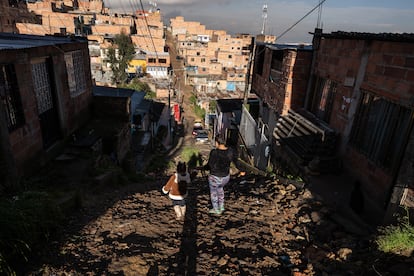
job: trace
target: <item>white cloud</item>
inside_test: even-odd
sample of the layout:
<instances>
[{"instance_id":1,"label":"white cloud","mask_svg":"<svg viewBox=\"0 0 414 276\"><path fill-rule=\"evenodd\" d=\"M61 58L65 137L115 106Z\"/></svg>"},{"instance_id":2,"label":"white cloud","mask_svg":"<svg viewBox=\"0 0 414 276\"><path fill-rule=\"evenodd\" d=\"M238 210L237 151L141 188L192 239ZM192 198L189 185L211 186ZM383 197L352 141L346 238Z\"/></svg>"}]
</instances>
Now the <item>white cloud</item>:
<instances>
[{"instance_id":1,"label":"white cloud","mask_svg":"<svg viewBox=\"0 0 414 276\"><path fill-rule=\"evenodd\" d=\"M263 3L267 2L268 10L266 33L275 35L279 35L289 28L313 8L319 0L297 1L234 0L157 0L158 6L161 10L166 24L169 22L169 18L181 15L188 21L197 21L211 29L223 29L231 33L248 33L255 34L261 32L262 22L262 9ZM375 32L413 32L412 18L414 18L414 9L408 9L350 6L352 1L342 2L326 1L322 9L322 20L324 32L338 31ZM311 42L312 36L308 34L313 31L317 23L317 9L285 35L279 42ZM122 11L131 8L140 9L140 1L124 0L105 0L106 5L112 8L116 7ZM148 1L142 1L144 8L148 8ZM358 4L370 2L366 0L365 2L360 1Z\"/></svg>"}]
</instances>

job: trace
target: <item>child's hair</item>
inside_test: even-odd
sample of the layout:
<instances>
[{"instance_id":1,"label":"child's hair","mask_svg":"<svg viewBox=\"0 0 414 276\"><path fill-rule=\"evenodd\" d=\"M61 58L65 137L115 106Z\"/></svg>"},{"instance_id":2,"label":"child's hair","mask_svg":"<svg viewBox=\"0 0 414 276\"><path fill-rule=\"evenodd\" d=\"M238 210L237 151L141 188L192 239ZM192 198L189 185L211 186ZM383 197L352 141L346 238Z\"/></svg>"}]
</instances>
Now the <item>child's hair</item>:
<instances>
[{"instance_id":1,"label":"child's hair","mask_svg":"<svg viewBox=\"0 0 414 276\"><path fill-rule=\"evenodd\" d=\"M177 167L177 173L180 174L186 174L187 171L186 162L178 162Z\"/></svg>"}]
</instances>

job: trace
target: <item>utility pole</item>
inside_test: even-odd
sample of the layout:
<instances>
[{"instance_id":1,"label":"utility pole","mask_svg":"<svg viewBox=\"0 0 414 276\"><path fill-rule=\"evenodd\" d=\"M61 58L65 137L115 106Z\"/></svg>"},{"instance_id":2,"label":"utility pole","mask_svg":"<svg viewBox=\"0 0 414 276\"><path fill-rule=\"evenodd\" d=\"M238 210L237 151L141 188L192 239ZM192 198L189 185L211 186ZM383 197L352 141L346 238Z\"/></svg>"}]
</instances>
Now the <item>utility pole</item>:
<instances>
[{"instance_id":1,"label":"utility pole","mask_svg":"<svg viewBox=\"0 0 414 276\"><path fill-rule=\"evenodd\" d=\"M172 128L171 111L171 76L173 71L172 69L169 73L169 77L168 92L168 128L169 142L171 146L172 144L173 139L172 134Z\"/></svg>"},{"instance_id":2,"label":"utility pole","mask_svg":"<svg viewBox=\"0 0 414 276\"><path fill-rule=\"evenodd\" d=\"M245 88L244 95L243 104L246 105L248 100L248 95L250 91L251 79L252 64L253 64L255 52L255 39L253 36L251 39L251 43L249 49L250 50L248 64L247 63L247 68L245 84Z\"/></svg>"}]
</instances>

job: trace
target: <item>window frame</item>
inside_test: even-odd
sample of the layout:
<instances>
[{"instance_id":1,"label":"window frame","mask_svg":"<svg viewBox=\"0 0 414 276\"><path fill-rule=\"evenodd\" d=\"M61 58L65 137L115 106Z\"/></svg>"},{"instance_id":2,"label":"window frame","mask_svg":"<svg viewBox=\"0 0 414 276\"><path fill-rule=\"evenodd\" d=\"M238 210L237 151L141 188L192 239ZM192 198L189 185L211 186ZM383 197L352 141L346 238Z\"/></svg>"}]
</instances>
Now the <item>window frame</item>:
<instances>
[{"instance_id":1,"label":"window frame","mask_svg":"<svg viewBox=\"0 0 414 276\"><path fill-rule=\"evenodd\" d=\"M0 98L3 103L9 132L11 132L21 127L25 124L25 116L18 84L16 72L15 68L13 64L0 64Z\"/></svg>"},{"instance_id":2,"label":"window frame","mask_svg":"<svg viewBox=\"0 0 414 276\"><path fill-rule=\"evenodd\" d=\"M402 157L413 125L414 118L414 114L413 110L367 91L361 91L361 96L353 124L350 136L350 145L378 166L388 171L394 172L398 167L398 164Z\"/></svg>"},{"instance_id":3,"label":"window frame","mask_svg":"<svg viewBox=\"0 0 414 276\"><path fill-rule=\"evenodd\" d=\"M324 78L317 76L315 79L315 83L313 87L312 100L310 104L310 109L311 113L315 115L318 118L322 120L327 123L331 122L330 121L333 109L333 103L337 92L338 84L334 81L330 79Z\"/></svg>"},{"instance_id":4,"label":"window frame","mask_svg":"<svg viewBox=\"0 0 414 276\"><path fill-rule=\"evenodd\" d=\"M66 67L68 82L69 89L71 98L74 98L86 92L87 88L86 73L84 61L84 53L80 50L65 52L64 56Z\"/></svg>"}]
</instances>

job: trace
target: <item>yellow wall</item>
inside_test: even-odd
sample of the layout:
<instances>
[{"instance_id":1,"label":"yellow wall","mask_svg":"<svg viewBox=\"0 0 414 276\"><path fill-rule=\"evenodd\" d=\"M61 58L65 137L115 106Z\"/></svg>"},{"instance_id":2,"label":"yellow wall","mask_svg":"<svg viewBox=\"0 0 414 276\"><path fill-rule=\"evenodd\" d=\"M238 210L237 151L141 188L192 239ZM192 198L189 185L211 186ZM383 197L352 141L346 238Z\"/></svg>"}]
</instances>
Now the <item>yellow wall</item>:
<instances>
[{"instance_id":1,"label":"yellow wall","mask_svg":"<svg viewBox=\"0 0 414 276\"><path fill-rule=\"evenodd\" d=\"M135 67L137 66L141 66L143 71L141 72L144 73L146 72L146 62L147 61L143 60L134 59L130 61L128 68L128 73L136 73Z\"/></svg>"}]
</instances>

